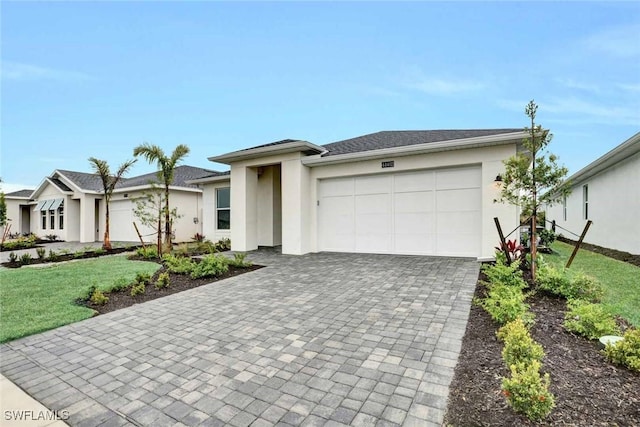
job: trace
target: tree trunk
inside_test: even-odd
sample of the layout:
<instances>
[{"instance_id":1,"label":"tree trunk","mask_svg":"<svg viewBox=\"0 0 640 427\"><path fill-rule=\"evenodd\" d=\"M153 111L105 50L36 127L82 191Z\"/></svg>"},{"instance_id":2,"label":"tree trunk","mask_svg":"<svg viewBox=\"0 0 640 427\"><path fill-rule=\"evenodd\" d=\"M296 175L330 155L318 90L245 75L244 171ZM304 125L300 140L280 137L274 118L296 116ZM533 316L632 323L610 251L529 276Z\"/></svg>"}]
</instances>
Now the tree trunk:
<instances>
[{"instance_id":1,"label":"tree trunk","mask_svg":"<svg viewBox=\"0 0 640 427\"><path fill-rule=\"evenodd\" d=\"M169 187L168 183L165 187L165 209L164 207L165 213L165 240L166 246L168 251L171 251L172 246L171 225L170 219L169 202Z\"/></svg>"},{"instance_id":2,"label":"tree trunk","mask_svg":"<svg viewBox=\"0 0 640 427\"><path fill-rule=\"evenodd\" d=\"M110 221L109 204L107 200L105 198L105 228L103 244L103 249L107 250L111 250L112 246L110 240Z\"/></svg>"},{"instance_id":3,"label":"tree trunk","mask_svg":"<svg viewBox=\"0 0 640 427\"><path fill-rule=\"evenodd\" d=\"M157 227L157 247L158 257L161 258L162 256L162 226L161 228L162 222L162 209L159 204Z\"/></svg>"}]
</instances>

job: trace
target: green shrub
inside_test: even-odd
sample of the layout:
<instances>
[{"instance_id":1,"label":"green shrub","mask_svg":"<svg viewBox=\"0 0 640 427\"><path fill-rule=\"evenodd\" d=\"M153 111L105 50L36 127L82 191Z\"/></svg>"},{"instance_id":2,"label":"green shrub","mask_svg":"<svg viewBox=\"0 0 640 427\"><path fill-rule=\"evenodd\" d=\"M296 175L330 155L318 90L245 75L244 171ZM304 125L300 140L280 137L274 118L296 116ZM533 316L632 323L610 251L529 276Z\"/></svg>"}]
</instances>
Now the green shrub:
<instances>
[{"instance_id":1,"label":"green shrub","mask_svg":"<svg viewBox=\"0 0 640 427\"><path fill-rule=\"evenodd\" d=\"M197 263L191 273L191 277L195 279L196 278L216 276L226 273L229 267L229 262L227 258L218 254L211 254L202 258L201 262Z\"/></svg>"},{"instance_id":2,"label":"green shrub","mask_svg":"<svg viewBox=\"0 0 640 427\"><path fill-rule=\"evenodd\" d=\"M595 279L580 273L570 277L566 270L559 270L549 265L545 265L537 271L536 281L538 287L553 294L569 299L582 299L594 302L599 301L603 295L603 290L601 286Z\"/></svg>"},{"instance_id":3,"label":"green shrub","mask_svg":"<svg viewBox=\"0 0 640 427\"><path fill-rule=\"evenodd\" d=\"M45 235L44 238L49 241L56 241L58 238L58 236L54 234L47 234L49 235Z\"/></svg>"},{"instance_id":4,"label":"green shrub","mask_svg":"<svg viewBox=\"0 0 640 427\"><path fill-rule=\"evenodd\" d=\"M482 267L482 270L487 277L489 284L498 285L500 284L513 287L520 290L525 288L527 286L522 277L522 272L520 269L520 262L515 261L509 266L499 262L494 265L487 264Z\"/></svg>"},{"instance_id":5,"label":"green shrub","mask_svg":"<svg viewBox=\"0 0 640 427\"><path fill-rule=\"evenodd\" d=\"M155 246L149 246L145 247L141 247L136 249L136 255L145 259L154 259L158 258L158 254L157 247Z\"/></svg>"},{"instance_id":6,"label":"green shrub","mask_svg":"<svg viewBox=\"0 0 640 427\"><path fill-rule=\"evenodd\" d=\"M23 265L27 265L31 263L32 257L29 253L25 253L20 256L20 263Z\"/></svg>"},{"instance_id":7,"label":"green shrub","mask_svg":"<svg viewBox=\"0 0 640 427\"><path fill-rule=\"evenodd\" d=\"M80 258L84 257L85 253L83 250L80 250L73 253L73 258Z\"/></svg>"},{"instance_id":8,"label":"green shrub","mask_svg":"<svg viewBox=\"0 0 640 427\"><path fill-rule=\"evenodd\" d=\"M131 287L130 294L133 297L140 295L145 293L146 287L145 283L141 282L135 284Z\"/></svg>"},{"instance_id":9,"label":"green shrub","mask_svg":"<svg viewBox=\"0 0 640 427\"><path fill-rule=\"evenodd\" d=\"M96 305L102 305L106 304L109 300L110 299L106 296L104 294L100 289L94 288L90 298L91 303L95 304Z\"/></svg>"},{"instance_id":10,"label":"green shrub","mask_svg":"<svg viewBox=\"0 0 640 427\"><path fill-rule=\"evenodd\" d=\"M36 247L36 253L39 259L41 260L45 258L46 250L46 249L42 247L38 247L37 249Z\"/></svg>"},{"instance_id":11,"label":"green shrub","mask_svg":"<svg viewBox=\"0 0 640 427\"><path fill-rule=\"evenodd\" d=\"M606 357L613 362L627 367L632 370L640 372L640 329L630 329L624 333L623 340L611 345L607 345L604 351Z\"/></svg>"},{"instance_id":12,"label":"green shrub","mask_svg":"<svg viewBox=\"0 0 640 427\"><path fill-rule=\"evenodd\" d=\"M502 284L490 285L488 296L480 301L479 305L485 309L493 319L503 325L516 319L521 317L527 323L533 320L533 316L528 310L529 306L524 302L526 297L520 288Z\"/></svg>"},{"instance_id":13,"label":"green shrub","mask_svg":"<svg viewBox=\"0 0 640 427\"><path fill-rule=\"evenodd\" d=\"M227 251L231 249L231 243L230 239L226 238L223 238L218 241L215 245L216 249L218 252Z\"/></svg>"},{"instance_id":14,"label":"green shrub","mask_svg":"<svg viewBox=\"0 0 640 427\"><path fill-rule=\"evenodd\" d=\"M518 318L499 329L497 336L505 343L501 354L506 365L509 366L520 363L530 363L535 360L540 361L544 355L543 347L534 341L530 335L529 331L522 319Z\"/></svg>"},{"instance_id":15,"label":"green shrub","mask_svg":"<svg viewBox=\"0 0 640 427\"><path fill-rule=\"evenodd\" d=\"M146 284L150 283L151 279L151 275L148 273L137 272L139 273L136 273L135 282L138 284Z\"/></svg>"},{"instance_id":16,"label":"green shrub","mask_svg":"<svg viewBox=\"0 0 640 427\"><path fill-rule=\"evenodd\" d=\"M552 230L546 229L542 229L538 234L539 239L540 237L540 244L547 247L556 240L556 235Z\"/></svg>"},{"instance_id":17,"label":"green shrub","mask_svg":"<svg viewBox=\"0 0 640 427\"><path fill-rule=\"evenodd\" d=\"M236 252L238 253L234 253L234 258L232 259L227 259L228 264L235 267L240 268L249 267L253 264L251 262L246 260L247 253L242 253Z\"/></svg>"},{"instance_id":18,"label":"green shrub","mask_svg":"<svg viewBox=\"0 0 640 427\"><path fill-rule=\"evenodd\" d=\"M164 272L164 273L159 274L158 278L155 284L155 288L158 289L163 289L169 287L170 283L170 278L168 272Z\"/></svg>"},{"instance_id":19,"label":"green shrub","mask_svg":"<svg viewBox=\"0 0 640 427\"><path fill-rule=\"evenodd\" d=\"M566 298L578 298L593 302L597 302L601 300L604 295L604 291L602 285L594 278L578 272L571 280L571 287L573 290L573 296Z\"/></svg>"},{"instance_id":20,"label":"green shrub","mask_svg":"<svg viewBox=\"0 0 640 427\"><path fill-rule=\"evenodd\" d=\"M18 257L16 253L12 251L12 252L9 253L9 261L12 263L16 263L18 259Z\"/></svg>"},{"instance_id":21,"label":"green shrub","mask_svg":"<svg viewBox=\"0 0 640 427\"><path fill-rule=\"evenodd\" d=\"M111 287L110 290L113 292L115 292L123 290L129 287L130 286L130 282L126 279L122 277L118 279L117 279Z\"/></svg>"},{"instance_id":22,"label":"green shrub","mask_svg":"<svg viewBox=\"0 0 640 427\"><path fill-rule=\"evenodd\" d=\"M167 270L173 273L184 274L189 274L193 271L195 267L195 263L190 258L184 257L177 257L170 254L166 254L162 257Z\"/></svg>"},{"instance_id":23,"label":"green shrub","mask_svg":"<svg viewBox=\"0 0 640 427\"><path fill-rule=\"evenodd\" d=\"M503 393L507 399L508 404L517 412L521 413L531 420L541 420L549 414L555 405L554 397L552 393L548 390L550 381L548 373L541 377L540 370L540 362L535 360L530 363L522 363L510 366L511 377L502 379L502 385Z\"/></svg>"},{"instance_id":24,"label":"green shrub","mask_svg":"<svg viewBox=\"0 0 640 427\"><path fill-rule=\"evenodd\" d=\"M107 253L107 251L103 248L98 248L94 250L94 253L97 255L103 255Z\"/></svg>"},{"instance_id":25,"label":"green shrub","mask_svg":"<svg viewBox=\"0 0 640 427\"><path fill-rule=\"evenodd\" d=\"M589 339L597 339L605 335L619 335L619 330L613 316L604 310L602 305L579 300L570 300L568 303L569 310L565 313L564 327L569 331L582 335Z\"/></svg>"}]
</instances>

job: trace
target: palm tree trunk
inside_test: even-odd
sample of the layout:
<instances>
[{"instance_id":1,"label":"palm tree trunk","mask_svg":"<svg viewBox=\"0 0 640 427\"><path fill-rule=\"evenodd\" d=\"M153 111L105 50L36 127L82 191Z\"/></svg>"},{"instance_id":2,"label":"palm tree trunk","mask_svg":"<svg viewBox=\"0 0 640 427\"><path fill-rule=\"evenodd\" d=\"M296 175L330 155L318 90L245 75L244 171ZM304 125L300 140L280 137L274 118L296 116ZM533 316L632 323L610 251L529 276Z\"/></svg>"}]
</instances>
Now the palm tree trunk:
<instances>
[{"instance_id":1,"label":"palm tree trunk","mask_svg":"<svg viewBox=\"0 0 640 427\"><path fill-rule=\"evenodd\" d=\"M169 202L169 187L167 184L165 187L165 209L164 207L165 213L165 244L167 248L167 251L171 251L172 247L171 225L170 221Z\"/></svg>"},{"instance_id":2,"label":"palm tree trunk","mask_svg":"<svg viewBox=\"0 0 640 427\"><path fill-rule=\"evenodd\" d=\"M105 200L105 228L103 245L103 249L107 250L111 250L112 248L110 240L110 223L109 204L107 200Z\"/></svg>"}]
</instances>

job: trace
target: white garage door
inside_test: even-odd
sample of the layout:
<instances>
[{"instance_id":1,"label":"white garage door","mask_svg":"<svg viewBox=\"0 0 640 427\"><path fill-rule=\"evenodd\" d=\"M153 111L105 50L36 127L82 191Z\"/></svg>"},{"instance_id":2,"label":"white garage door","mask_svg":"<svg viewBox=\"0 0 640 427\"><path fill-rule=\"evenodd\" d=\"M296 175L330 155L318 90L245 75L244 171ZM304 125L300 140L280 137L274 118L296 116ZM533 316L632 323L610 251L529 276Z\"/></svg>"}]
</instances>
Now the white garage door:
<instances>
[{"instance_id":1,"label":"white garage door","mask_svg":"<svg viewBox=\"0 0 640 427\"><path fill-rule=\"evenodd\" d=\"M469 167L420 171L390 174L362 176L321 180L319 184L319 246L321 251L409 254L476 257L480 255L481 227L481 170L479 166Z\"/></svg>"},{"instance_id":2,"label":"white garage door","mask_svg":"<svg viewBox=\"0 0 640 427\"><path fill-rule=\"evenodd\" d=\"M136 233L133 225L134 217L132 204L130 200L122 200L120 201L115 201L110 204L110 240L115 241L120 241L133 242L139 240ZM138 219L138 226L140 226Z\"/></svg>"}]
</instances>

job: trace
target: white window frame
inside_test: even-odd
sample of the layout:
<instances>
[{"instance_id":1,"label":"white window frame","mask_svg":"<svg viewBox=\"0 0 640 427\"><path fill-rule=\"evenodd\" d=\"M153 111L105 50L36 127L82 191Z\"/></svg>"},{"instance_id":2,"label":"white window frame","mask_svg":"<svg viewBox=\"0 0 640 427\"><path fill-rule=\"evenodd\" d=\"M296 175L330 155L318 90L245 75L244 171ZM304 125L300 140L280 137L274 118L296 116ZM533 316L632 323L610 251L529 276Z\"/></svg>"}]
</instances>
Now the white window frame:
<instances>
[{"instance_id":1,"label":"white window frame","mask_svg":"<svg viewBox=\"0 0 640 427\"><path fill-rule=\"evenodd\" d=\"M567 219L567 199L565 195L563 198L562 206L563 210L563 219L566 223Z\"/></svg>"},{"instance_id":2,"label":"white window frame","mask_svg":"<svg viewBox=\"0 0 640 427\"><path fill-rule=\"evenodd\" d=\"M216 189L215 197L216 209L216 230L230 230L230 224L231 220L230 211L230 187L221 187ZM220 228L220 212L227 211L229 212L229 228ZM219 206L219 193L225 190L229 192L229 206Z\"/></svg>"},{"instance_id":3,"label":"white window frame","mask_svg":"<svg viewBox=\"0 0 640 427\"><path fill-rule=\"evenodd\" d=\"M583 218L586 220L590 219L589 218L589 191L588 184L584 184L582 188L583 190Z\"/></svg>"}]
</instances>

